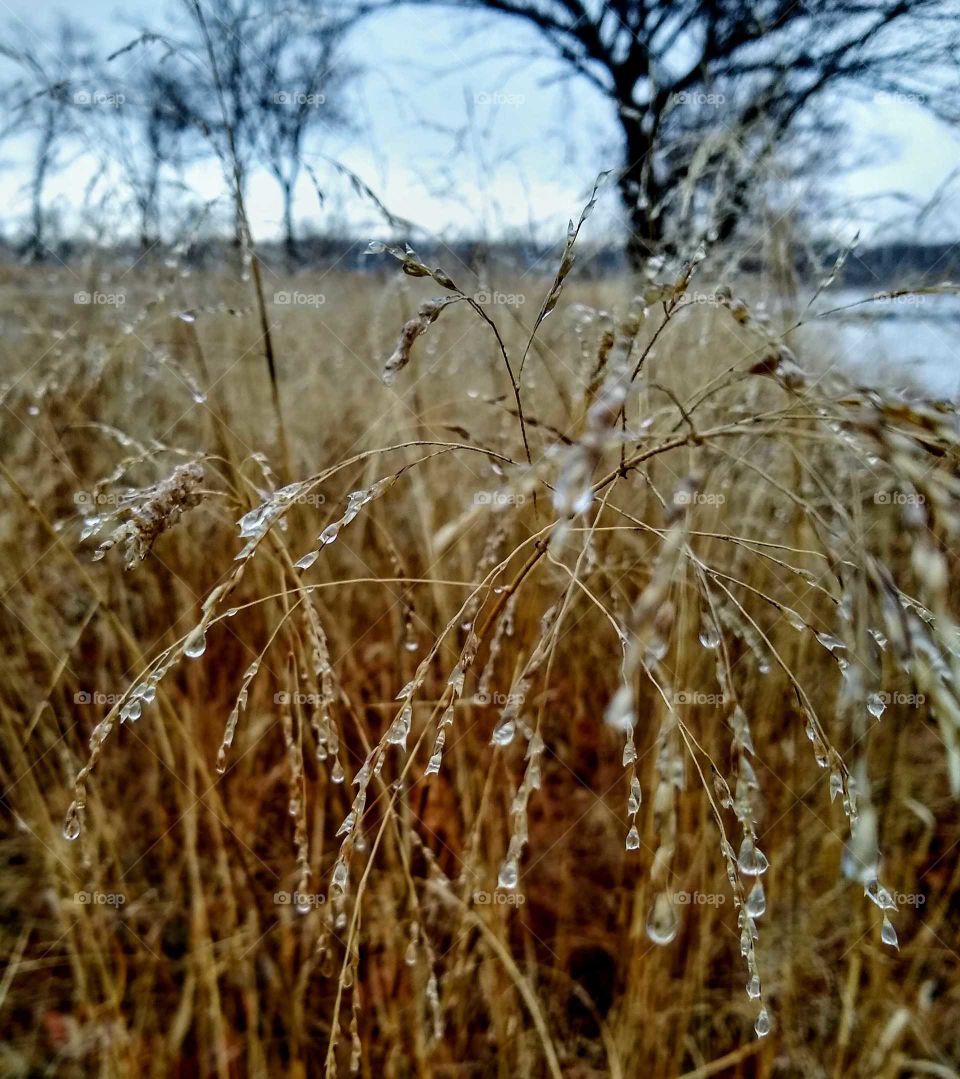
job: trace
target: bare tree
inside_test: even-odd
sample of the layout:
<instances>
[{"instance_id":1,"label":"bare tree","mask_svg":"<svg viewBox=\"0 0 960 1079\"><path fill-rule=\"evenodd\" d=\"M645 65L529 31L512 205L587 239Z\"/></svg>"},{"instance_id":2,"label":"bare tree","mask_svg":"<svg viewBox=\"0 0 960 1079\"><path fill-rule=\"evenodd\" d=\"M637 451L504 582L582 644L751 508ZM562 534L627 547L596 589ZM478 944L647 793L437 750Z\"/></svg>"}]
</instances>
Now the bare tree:
<instances>
[{"instance_id":1,"label":"bare tree","mask_svg":"<svg viewBox=\"0 0 960 1079\"><path fill-rule=\"evenodd\" d=\"M261 100L257 116L262 149L260 156L266 168L276 180L282 192L284 244L288 258L295 259L297 254L293 216L293 202L307 138L313 130L345 124L345 111L335 94L341 94L351 71L340 56L340 47L349 24L324 19L322 4L313 0L298 7L292 17L272 20L259 36L257 50L260 69Z\"/></svg>"},{"instance_id":2,"label":"bare tree","mask_svg":"<svg viewBox=\"0 0 960 1079\"><path fill-rule=\"evenodd\" d=\"M809 113L810 107L841 88L863 88L890 95L907 95L947 114L955 98L930 91L931 81L944 85L955 78L960 15L954 0L672 0L383 0L382 6L409 4L490 11L526 22L539 32L554 57L595 86L614 106L622 135L624 163L618 183L631 230L629 253L636 264L665 244L681 207L691 210L694 187L701 204L706 193L710 216L698 226L718 238L728 237L742 219L752 186ZM377 11L376 0L363 9Z\"/></svg>"},{"instance_id":3,"label":"bare tree","mask_svg":"<svg viewBox=\"0 0 960 1079\"><path fill-rule=\"evenodd\" d=\"M183 5L198 34L175 38L153 33L144 36L145 41L161 41L167 50L156 70L155 116L159 131L187 142L191 135L211 145L224 166L235 197L234 241L242 243L244 205L250 174L257 165L264 166L279 183L284 201L284 231L288 249L294 249L293 198L304 149L310 131L343 117L330 98L331 85L346 75L347 67L336 63L336 54L347 25L327 17L327 0L302 0L291 8L277 0L264 3L253 0L183 0Z\"/></svg>"},{"instance_id":4,"label":"bare tree","mask_svg":"<svg viewBox=\"0 0 960 1079\"><path fill-rule=\"evenodd\" d=\"M41 261L49 251L48 238L49 213L46 204L47 187L51 177L63 163L62 158L72 140L79 138L82 130L80 109L98 105L104 93L100 86L88 84L93 58L83 33L75 24L65 20L59 23L49 46L37 45L35 35L22 34L9 41L0 41L0 53L16 65L17 74L4 93L10 105L4 135L30 135L32 144L32 157L28 187L30 204L29 233L22 253L32 261Z\"/></svg>"}]
</instances>

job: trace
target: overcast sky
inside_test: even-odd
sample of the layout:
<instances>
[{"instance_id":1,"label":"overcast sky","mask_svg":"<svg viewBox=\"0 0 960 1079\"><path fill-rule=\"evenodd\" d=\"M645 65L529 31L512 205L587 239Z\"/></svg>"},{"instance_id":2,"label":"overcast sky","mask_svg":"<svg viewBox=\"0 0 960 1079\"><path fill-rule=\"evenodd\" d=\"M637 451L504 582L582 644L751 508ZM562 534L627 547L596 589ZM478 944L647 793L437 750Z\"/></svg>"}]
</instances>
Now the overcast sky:
<instances>
[{"instance_id":1,"label":"overcast sky","mask_svg":"<svg viewBox=\"0 0 960 1079\"><path fill-rule=\"evenodd\" d=\"M348 91L353 131L328 137L321 148L361 175L394 212L439 231L496 234L507 228L561 235L567 218L576 213L598 172L619 164L619 145L610 107L585 81L558 78L559 66L545 55L537 35L519 22L406 9L379 16L355 31L350 48L367 71ZM864 163L832 181L836 191L853 202L833 230L861 227L869 235L876 221L904 215L902 196L921 202L936 192L960 159L958 138L914 104L874 100L837 102L851 123L850 158ZM0 0L0 25L34 35L39 49L60 12L87 26L103 56L132 39L145 25L168 27L177 0L85 0L82 5L60 5L54 0ZM341 219L356 228L371 228L371 212L341 183L330 181L325 211L304 176L295 208L301 224L329 225ZM17 142L4 148L0 176L3 227L8 230L26 208L23 166L29 147ZM251 216L258 236L274 235L280 218L280 200L272 179L257 176L250 189ZM222 174L213 164L192 169L187 179L204 197L212 198L223 190ZM74 163L50 187L66 201L84 186L84 166ZM960 217L926 223L924 239L960 237ZM590 226L597 235L613 227L617 203L611 191ZM118 83L140 54L134 52L115 61Z\"/></svg>"}]
</instances>

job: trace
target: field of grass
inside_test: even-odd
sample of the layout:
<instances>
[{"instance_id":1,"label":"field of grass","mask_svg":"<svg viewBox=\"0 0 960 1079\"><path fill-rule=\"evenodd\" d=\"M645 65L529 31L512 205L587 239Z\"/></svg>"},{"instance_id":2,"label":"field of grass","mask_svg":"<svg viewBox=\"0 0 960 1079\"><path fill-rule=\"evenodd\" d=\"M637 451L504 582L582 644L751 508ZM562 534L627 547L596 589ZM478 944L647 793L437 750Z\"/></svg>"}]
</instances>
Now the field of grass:
<instances>
[{"instance_id":1,"label":"field of grass","mask_svg":"<svg viewBox=\"0 0 960 1079\"><path fill-rule=\"evenodd\" d=\"M960 1056L960 749L956 534L960 427L954 406L850 388L828 354L795 357L705 263L665 271L656 281L556 282L533 274L493 285L450 265L451 280L380 252L370 275L263 273L273 372L251 281L180 265L6 270L0 369L2 838L0 842L0 1074L129 1076L954 1076Z\"/></svg>"}]
</instances>

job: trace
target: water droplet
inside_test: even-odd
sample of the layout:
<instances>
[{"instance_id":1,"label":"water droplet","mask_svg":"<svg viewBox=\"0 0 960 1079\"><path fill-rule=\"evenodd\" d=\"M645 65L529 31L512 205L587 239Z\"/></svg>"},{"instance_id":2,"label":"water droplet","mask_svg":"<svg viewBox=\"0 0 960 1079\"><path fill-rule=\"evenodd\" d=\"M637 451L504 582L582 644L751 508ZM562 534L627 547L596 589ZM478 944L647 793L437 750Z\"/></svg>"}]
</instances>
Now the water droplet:
<instances>
[{"instance_id":1,"label":"water droplet","mask_svg":"<svg viewBox=\"0 0 960 1079\"><path fill-rule=\"evenodd\" d=\"M618 688L607 708L605 715L606 723L618 730L628 732L632 731L636 721L632 689L625 685Z\"/></svg>"},{"instance_id":2,"label":"water droplet","mask_svg":"<svg viewBox=\"0 0 960 1079\"><path fill-rule=\"evenodd\" d=\"M417 964L417 945L415 941L411 940L407 947L404 959L406 965L411 967Z\"/></svg>"},{"instance_id":3,"label":"water droplet","mask_svg":"<svg viewBox=\"0 0 960 1079\"><path fill-rule=\"evenodd\" d=\"M511 718L510 718L498 724L494 730L491 737L491 744L502 747L511 744L516 734L516 722Z\"/></svg>"},{"instance_id":4,"label":"water droplet","mask_svg":"<svg viewBox=\"0 0 960 1079\"><path fill-rule=\"evenodd\" d=\"M412 635L408 635L404 641L403 648L409 652L416 652L419 646L416 637Z\"/></svg>"},{"instance_id":5,"label":"water droplet","mask_svg":"<svg viewBox=\"0 0 960 1079\"><path fill-rule=\"evenodd\" d=\"M335 760L333 767L330 774L330 778L333 783L338 784L342 783L345 777L343 768L339 760Z\"/></svg>"},{"instance_id":6,"label":"water droplet","mask_svg":"<svg viewBox=\"0 0 960 1079\"><path fill-rule=\"evenodd\" d=\"M832 803L838 795L842 793L843 789L843 780L839 770L833 770L830 775L829 783L830 797Z\"/></svg>"},{"instance_id":7,"label":"water droplet","mask_svg":"<svg viewBox=\"0 0 960 1079\"><path fill-rule=\"evenodd\" d=\"M754 974L747 983L746 988L747 996L751 999L759 999L761 992L761 984L759 976Z\"/></svg>"},{"instance_id":8,"label":"water droplet","mask_svg":"<svg viewBox=\"0 0 960 1079\"><path fill-rule=\"evenodd\" d=\"M306 914L310 911L311 907L309 896L300 891L297 896L296 907L297 912L301 914Z\"/></svg>"},{"instance_id":9,"label":"water droplet","mask_svg":"<svg viewBox=\"0 0 960 1079\"><path fill-rule=\"evenodd\" d=\"M885 915L882 922L881 933L881 938L884 943L899 950L898 936L894 927L887 916Z\"/></svg>"},{"instance_id":10,"label":"water droplet","mask_svg":"<svg viewBox=\"0 0 960 1079\"><path fill-rule=\"evenodd\" d=\"M458 664L451 673L448 679L448 684L458 696L462 694L465 677L465 670Z\"/></svg>"},{"instance_id":11,"label":"water droplet","mask_svg":"<svg viewBox=\"0 0 960 1079\"><path fill-rule=\"evenodd\" d=\"M896 902L890 891L874 879L867 886L864 893L882 910L896 910Z\"/></svg>"},{"instance_id":12,"label":"water droplet","mask_svg":"<svg viewBox=\"0 0 960 1079\"><path fill-rule=\"evenodd\" d=\"M184 654L190 658L198 658L202 656L206 649L206 635L204 629L196 629L188 638L184 647Z\"/></svg>"},{"instance_id":13,"label":"water droplet","mask_svg":"<svg viewBox=\"0 0 960 1079\"><path fill-rule=\"evenodd\" d=\"M302 556L295 564L296 569L307 570L315 563L319 555L319 550L313 550Z\"/></svg>"},{"instance_id":14,"label":"water droplet","mask_svg":"<svg viewBox=\"0 0 960 1079\"><path fill-rule=\"evenodd\" d=\"M764 873L769 867L768 859L756 846L752 836L745 836L741 845L737 860L738 867L741 873L748 876L758 876Z\"/></svg>"},{"instance_id":15,"label":"water droplet","mask_svg":"<svg viewBox=\"0 0 960 1079\"><path fill-rule=\"evenodd\" d=\"M795 611L787 607L782 607L781 612L784 617L793 628L798 631L802 631L806 628L806 624L802 617Z\"/></svg>"},{"instance_id":16,"label":"water droplet","mask_svg":"<svg viewBox=\"0 0 960 1079\"><path fill-rule=\"evenodd\" d=\"M765 1006L761 1008L756 1021L754 1029L758 1037L762 1038L768 1035L771 1029L771 1022L769 1014Z\"/></svg>"},{"instance_id":17,"label":"water droplet","mask_svg":"<svg viewBox=\"0 0 960 1079\"><path fill-rule=\"evenodd\" d=\"M819 643L828 650L832 652L845 648L844 643L836 637L826 632L817 632L815 635Z\"/></svg>"},{"instance_id":18,"label":"water droplet","mask_svg":"<svg viewBox=\"0 0 960 1079\"><path fill-rule=\"evenodd\" d=\"M321 533L318 538L321 545L326 545L336 540L342 527L342 521L336 521L327 526Z\"/></svg>"},{"instance_id":19,"label":"water droplet","mask_svg":"<svg viewBox=\"0 0 960 1079\"><path fill-rule=\"evenodd\" d=\"M649 938L654 944L666 945L674 940L678 932L679 924L670 896L666 893L659 893L656 898L646 921L646 931Z\"/></svg>"},{"instance_id":20,"label":"water droplet","mask_svg":"<svg viewBox=\"0 0 960 1079\"><path fill-rule=\"evenodd\" d=\"M626 836L625 843L625 850L637 850L640 846L640 837L638 829L636 825L632 825Z\"/></svg>"},{"instance_id":21,"label":"water droplet","mask_svg":"<svg viewBox=\"0 0 960 1079\"><path fill-rule=\"evenodd\" d=\"M81 825L77 803L73 802L69 808L65 817L63 829L63 836L68 841L74 841L80 836L81 830Z\"/></svg>"},{"instance_id":22,"label":"water droplet","mask_svg":"<svg viewBox=\"0 0 960 1079\"><path fill-rule=\"evenodd\" d=\"M625 743L622 756L622 765L626 767L637 761L637 753L636 746L631 735Z\"/></svg>"},{"instance_id":23,"label":"water droplet","mask_svg":"<svg viewBox=\"0 0 960 1079\"><path fill-rule=\"evenodd\" d=\"M763 885L761 881L757 880L748 894L745 905L747 913L753 918L757 918L763 915L766 910L766 899Z\"/></svg>"},{"instance_id":24,"label":"water droplet","mask_svg":"<svg viewBox=\"0 0 960 1079\"><path fill-rule=\"evenodd\" d=\"M341 858L337 862L334 868L332 879L332 886L342 892L345 892L348 884L349 874L347 863Z\"/></svg>"},{"instance_id":25,"label":"water droplet","mask_svg":"<svg viewBox=\"0 0 960 1079\"><path fill-rule=\"evenodd\" d=\"M507 890L513 890L517 888L519 874L517 860L514 858L508 858L501 865L498 876L498 887Z\"/></svg>"},{"instance_id":26,"label":"water droplet","mask_svg":"<svg viewBox=\"0 0 960 1079\"><path fill-rule=\"evenodd\" d=\"M701 630L699 634L699 642L703 648L711 650L715 649L719 646L721 639L716 627L708 623Z\"/></svg>"},{"instance_id":27,"label":"water droplet","mask_svg":"<svg viewBox=\"0 0 960 1079\"><path fill-rule=\"evenodd\" d=\"M880 693L872 693L867 699L867 709L870 714L879 720L885 709L886 704Z\"/></svg>"},{"instance_id":28,"label":"water droplet","mask_svg":"<svg viewBox=\"0 0 960 1079\"><path fill-rule=\"evenodd\" d=\"M391 744L398 745L405 749L412 722L412 705L405 705L400 713L393 722L387 733L387 741Z\"/></svg>"},{"instance_id":29,"label":"water droplet","mask_svg":"<svg viewBox=\"0 0 960 1079\"><path fill-rule=\"evenodd\" d=\"M136 698L127 701L123 706L120 712L120 718L121 722L125 722L129 720L134 722L140 718L142 711L142 704L140 699Z\"/></svg>"}]
</instances>

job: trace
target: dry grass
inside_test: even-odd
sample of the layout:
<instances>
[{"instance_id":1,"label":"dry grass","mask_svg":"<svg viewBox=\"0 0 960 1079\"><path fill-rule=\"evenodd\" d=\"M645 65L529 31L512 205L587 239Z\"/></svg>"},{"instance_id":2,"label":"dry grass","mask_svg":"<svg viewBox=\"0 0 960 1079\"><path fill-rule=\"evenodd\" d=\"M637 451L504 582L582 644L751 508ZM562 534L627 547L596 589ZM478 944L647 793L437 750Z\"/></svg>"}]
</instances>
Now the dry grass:
<instances>
[{"instance_id":1,"label":"dry grass","mask_svg":"<svg viewBox=\"0 0 960 1079\"><path fill-rule=\"evenodd\" d=\"M409 259L403 277L385 254L384 276L305 275L264 285L320 300L270 307L287 464L283 458L250 285L223 275L144 267L112 283L92 270L8 274L3 363L3 758L2 1073L86 1075L546 1075L951 1075L960 1056L958 980L957 736L956 520L958 423L952 407L853 391L816 356L795 362L735 298L713 296L709 263L651 283L571 284L528 343L551 282L528 278L497 287L526 303L420 305L452 290ZM73 292L127 290L122 308L72 304ZM406 323L392 382L379 379ZM478 283L461 267L452 277L472 297ZM880 941L887 913L900 950ZM772 1032L753 1034L762 1008Z\"/></svg>"}]
</instances>

